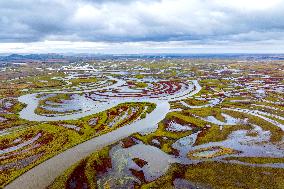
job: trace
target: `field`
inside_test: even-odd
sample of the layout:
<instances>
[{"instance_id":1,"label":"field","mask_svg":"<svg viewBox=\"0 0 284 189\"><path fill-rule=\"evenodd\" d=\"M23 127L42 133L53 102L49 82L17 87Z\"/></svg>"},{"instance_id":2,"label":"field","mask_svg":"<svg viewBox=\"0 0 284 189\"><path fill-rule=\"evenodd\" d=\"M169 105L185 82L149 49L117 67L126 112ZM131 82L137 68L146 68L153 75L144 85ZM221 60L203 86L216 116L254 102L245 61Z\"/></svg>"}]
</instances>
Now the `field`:
<instances>
[{"instance_id":1,"label":"field","mask_svg":"<svg viewBox=\"0 0 284 189\"><path fill-rule=\"evenodd\" d=\"M280 60L261 60L257 61L232 59L191 59L183 58L130 59L117 59L85 61L81 62L9 64L0 67L0 138L1 143L0 156L0 188L48 188L52 189L99 188L269 188L284 188L284 62Z\"/></svg>"}]
</instances>

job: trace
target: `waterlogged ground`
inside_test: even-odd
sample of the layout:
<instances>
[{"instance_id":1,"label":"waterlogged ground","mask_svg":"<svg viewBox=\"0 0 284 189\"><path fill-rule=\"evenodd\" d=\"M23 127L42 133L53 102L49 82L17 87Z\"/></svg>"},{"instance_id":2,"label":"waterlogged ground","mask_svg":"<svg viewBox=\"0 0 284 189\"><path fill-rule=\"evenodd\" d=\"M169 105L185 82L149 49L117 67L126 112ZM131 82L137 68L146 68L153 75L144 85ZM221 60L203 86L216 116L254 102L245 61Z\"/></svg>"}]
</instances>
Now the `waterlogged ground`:
<instances>
[{"instance_id":1,"label":"waterlogged ground","mask_svg":"<svg viewBox=\"0 0 284 189\"><path fill-rule=\"evenodd\" d=\"M284 188L284 63L279 61L257 62L230 60L159 59L155 60L141 59L133 59L121 60L99 60L81 63L49 64L7 66L0 71L1 80L0 97L0 128L1 144L0 155L1 187L12 188L128 188Z\"/></svg>"}]
</instances>

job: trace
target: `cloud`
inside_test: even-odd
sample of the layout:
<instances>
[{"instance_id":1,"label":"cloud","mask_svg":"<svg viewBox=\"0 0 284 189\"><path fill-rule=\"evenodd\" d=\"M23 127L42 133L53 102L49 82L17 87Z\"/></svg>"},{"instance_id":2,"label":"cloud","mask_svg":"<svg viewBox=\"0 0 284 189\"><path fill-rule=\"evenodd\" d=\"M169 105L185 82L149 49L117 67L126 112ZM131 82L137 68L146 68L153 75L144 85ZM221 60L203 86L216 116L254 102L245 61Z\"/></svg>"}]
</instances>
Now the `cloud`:
<instances>
[{"instance_id":1,"label":"cloud","mask_svg":"<svg viewBox=\"0 0 284 189\"><path fill-rule=\"evenodd\" d=\"M123 0L119 1L111 0L27 0L23 1L17 0L11 0L7 1L0 1L0 42L4 43L17 42L22 42L63 41L119 43L126 42L144 42L151 41L156 42L179 41L190 41L193 43L205 44L222 42L227 41L228 43L250 41L283 40L284 32L284 0L173 0Z\"/></svg>"},{"instance_id":2,"label":"cloud","mask_svg":"<svg viewBox=\"0 0 284 189\"><path fill-rule=\"evenodd\" d=\"M172 41L156 42L152 41L144 42L122 42L118 43L114 42L82 42L60 41L46 41L27 43L0 43L0 53L8 54L15 53L85 53L89 53L93 54L97 53L110 54L130 54L153 53L196 53L200 54L205 53L283 53L284 45L283 41L273 40L258 41L248 42L237 42L219 41L209 42L205 44L197 40L193 42L191 41Z\"/></svg>"}]
</instances>

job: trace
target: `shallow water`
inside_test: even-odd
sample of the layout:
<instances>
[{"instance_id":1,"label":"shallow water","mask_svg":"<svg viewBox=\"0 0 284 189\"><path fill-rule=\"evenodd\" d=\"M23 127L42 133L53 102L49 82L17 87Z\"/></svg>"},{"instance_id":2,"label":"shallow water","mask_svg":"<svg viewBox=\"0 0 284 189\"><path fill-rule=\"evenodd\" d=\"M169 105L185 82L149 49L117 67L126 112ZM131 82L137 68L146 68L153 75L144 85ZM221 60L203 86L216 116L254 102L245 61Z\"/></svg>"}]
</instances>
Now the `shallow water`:
<instances>
[{"instance_id":1,"label":"shallow water","mask_svg":"<svg viewBox=\"0 0 284 189\"><path fill-rule=\"evenodd\" d=\"M227 114L223 113L220 114L224 117L225 121L226 122L223 122L217 119L213 116L209 116L204 118L200 118L203 119L205 121L218 125L236 125L241 123L242 121L241 119L235 118Z\"/></svg>"},{"instance_id":2,"label":"shallow water","mask_svg":"<svg viewBox=\"0 0 284 189\"><path fill-rule=\"evenodd\" d=\"M119 177L119 178L123 179L131 177L135 178L129 170L130 168L134 169L138 171L142 170L145 177L146 181L150 182L158 178L162 175L166 173L171 163L176 162L175 158L165 153L158 148L148 145L142 143L138 144L128 148L122 148L119 144L112 148L110 152L110 156L112 160L112 169L105 176L107 177L106 180ZM139 166L135 164L133 160L134 158L138 158L143 160L147 162L143 167L139 167Z\"/></svg>"},{"instance_id":3,"label":"shallow water","mask_svg":"<svg viewBox=\"0 0 284 189\"><path fill-rule=\"evenodd\" d=\"M70 91L44 92L24 95L19 97L18 100L22 103L27 104L27 107L25 108L19 113L21 118L26 119L30 121L47 121L70 120L79 119L79 118L98 113L106 110L118 105L118 104L128 102L145 102L158 103L162 102L182 99L192 95L198 93L201 88L197 81L192 81L192 84L188 84L188 88L182 89L171 95L167 94L166 95L162 94L160 96L144 96L141 98L140 96L126 97L120 90L126 91L125 85L126 81L109 76L108 79L116 80L116 83L110 86L99 88L99 90L95 89L69 92ZM72 100L63 101L66 103L60 104L55 104L60 107L54 107L48 106L42 107L48 110L51 110L61 112L73 110L79 110L76 112L64 115L58 115L56 114L47 116L35 114L35 110L42 99L60 93L72 94ZM74 95L80 93L92 93L89 95ZM111 92L114 90L120 91L118 94ZM38 95L44 95L43 97L37 98ZM131 91L133 89L128 89ZM90 96L91 98L87 97Z\"/></svg>"}]
</instances>

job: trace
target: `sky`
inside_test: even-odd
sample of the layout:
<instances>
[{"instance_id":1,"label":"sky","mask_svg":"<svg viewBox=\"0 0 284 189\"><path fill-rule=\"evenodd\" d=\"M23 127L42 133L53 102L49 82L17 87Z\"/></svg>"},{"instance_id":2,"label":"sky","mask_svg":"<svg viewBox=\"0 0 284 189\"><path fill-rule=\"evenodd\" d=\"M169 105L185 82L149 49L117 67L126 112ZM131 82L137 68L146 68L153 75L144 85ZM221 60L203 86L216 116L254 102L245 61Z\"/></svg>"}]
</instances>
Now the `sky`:
<instances>
[{"instance_id":1,"label":"sky","mask_svg":"<svg viewBox=\"0 0 284 189\"><path fill-rule=\"evenodd\" d=\"M117 54L162 53L284 53L284 0L0 0L0 53L94 53Z\"/></svg>"}]
</instances>

